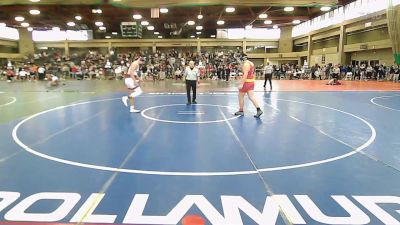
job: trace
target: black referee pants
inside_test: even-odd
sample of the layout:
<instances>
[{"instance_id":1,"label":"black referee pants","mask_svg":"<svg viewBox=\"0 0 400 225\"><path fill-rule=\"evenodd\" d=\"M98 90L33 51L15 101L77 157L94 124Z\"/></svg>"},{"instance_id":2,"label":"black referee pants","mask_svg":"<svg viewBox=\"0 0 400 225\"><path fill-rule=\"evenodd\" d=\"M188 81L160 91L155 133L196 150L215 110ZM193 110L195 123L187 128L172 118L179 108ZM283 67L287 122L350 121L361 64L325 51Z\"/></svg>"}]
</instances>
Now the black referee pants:
<instances>
[{"instance_id":1,"label":"black referee pants","mask_svg":"<svg viewBox=\"0 0 400 225\"><path fill-rule=\"evenodd\" d=\"M192 102L196 100L196 92L197 84L197 80L186 80L186 84L187 96L188 102ZM193 98L191 98L191 89L193 92Z\"/></svg>"},{"instance_id":2,"label":"black referee pants","mask_svg":"<svg viewBox=\"0 0 400 225\"><path fill-rule=\"evenodd\" d=\"M265 77L264 86L263 87L265 88L268 80L270 84L270 88L272 89L272 74L265 74L264 79Z\"/></svg>"}]
</instances>

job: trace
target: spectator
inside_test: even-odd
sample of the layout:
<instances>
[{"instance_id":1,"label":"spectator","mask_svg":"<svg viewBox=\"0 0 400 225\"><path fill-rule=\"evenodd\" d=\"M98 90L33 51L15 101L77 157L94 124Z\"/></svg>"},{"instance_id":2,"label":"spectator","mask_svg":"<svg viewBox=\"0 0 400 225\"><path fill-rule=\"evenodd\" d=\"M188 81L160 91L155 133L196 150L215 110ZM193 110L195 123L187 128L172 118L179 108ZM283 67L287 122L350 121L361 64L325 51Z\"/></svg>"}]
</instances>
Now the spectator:
<instances>
[{"instance_id":1,"label":"spectator","mask_svg":"<svg viewBox=\"0 0 400 225\"><path fill-rule=\"evenodd\" d=\"M394 74L393 78L393 82L395 83L399 82L399 78L400 70L398 66L396 65L395 64L394 69L393 75Z\"/></svg>"}]
</instances>

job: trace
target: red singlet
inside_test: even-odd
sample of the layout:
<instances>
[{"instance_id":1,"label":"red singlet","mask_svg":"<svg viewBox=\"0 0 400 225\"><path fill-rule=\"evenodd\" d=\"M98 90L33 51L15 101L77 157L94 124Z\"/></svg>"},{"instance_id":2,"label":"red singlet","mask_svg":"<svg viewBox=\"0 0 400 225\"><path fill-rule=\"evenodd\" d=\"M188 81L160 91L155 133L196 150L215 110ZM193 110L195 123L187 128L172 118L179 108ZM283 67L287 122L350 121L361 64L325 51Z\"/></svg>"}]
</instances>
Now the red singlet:
<instances>
[{"instance_id":1,"label":"red singlet","mask_svg":"<svg viewBox=\"0 0 400 225\"><path fill-rule=\"evenodd\" d=\"M247 93L249 91L254 90L255 83L254 82L254 68L255 70L254 64L252 64L250 65L250 69L249 71L245 82L243 86L239 91L245 93Z\"/></svg>"}]
</instances>

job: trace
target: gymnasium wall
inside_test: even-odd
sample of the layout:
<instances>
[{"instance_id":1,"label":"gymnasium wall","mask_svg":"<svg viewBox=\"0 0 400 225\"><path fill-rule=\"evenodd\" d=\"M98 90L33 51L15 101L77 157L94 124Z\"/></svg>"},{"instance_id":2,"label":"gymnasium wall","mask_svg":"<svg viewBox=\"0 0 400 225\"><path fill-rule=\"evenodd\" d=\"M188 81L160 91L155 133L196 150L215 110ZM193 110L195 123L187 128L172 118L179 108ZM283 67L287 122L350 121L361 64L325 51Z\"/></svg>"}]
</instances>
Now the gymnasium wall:
<instances>
[{"instance_id":1,"label":"gymnasium wall","mask_svg":"<svg viewBox=\"0 0 400 225\"><path fill-rule=\"evenodd\" d=\"M274 64L280 64L286 60L300 61L300 57L307 56L308 46L308 36L304 35L294 38L290 38L284 42L280 40L245 39L241 40L217 39L140 39L127 40L115 39L93 40L86 42L32 42L37 49L45 46L59 48L64 54L68 49L70 55L75 54L82 55L87 54L89 50L107 54L111 48L116 52L139 51L153 52L155 49L165 52L172 49L183 51L197 52L199 45L202 52L229 51L242 51L245 46L248 54L252 55L253 59L260 59L260 63L264 62L268 59ZM384 14L374 17L366 17L344 23L346 33L344 42L345 62L348 63L352 60L378 60L388 65L393 65L393 55L391 49L391 41L388 33L386 16ZM331 27L326 28L310 33L312 42L312 50L310 56L309 64L324 64L331 63L335 64L339 63L339 37L340 25L336 25ZM21 50L20 45L26 42L25 38L24 41L15 41L13 42L0 40L0 57L4 58L21 56ZM284 53L282 49L287 49L285 44L289 43L289 39L292 46L291 52ZM28 37L26 33L21 37ZM290 32L282 32L286 35Z\"/></svg>"},{"instance_id":2,"label":"gymnasium wall","mask_svg":"<svg viewBox=\"0 0 400 225\"><path fill-rule=\"evenodd\" d=\"M379 60L380 64L393 65L394 61L392 50L392 49L388 48L390 49L367 50L366 51L352 52L351 55L351 60L362 61L364 61Z\"/></svg>"},{"instance_id":3,"label":"gymnasium wall","mask_svg":"<svg viewBox=\"0 0 400 225\"><path fill-rule=\"evenodd\" d=\"M14 41L6 40L0 40L0 53L19 53L18 42Z\"/></svg>"},{"instance_id":4,"label":"gymnasium wall","mask_svg":"<svg viewBox=\"0 0 400 225\"><path fill-rule=\"evenodd\" d=\"M313 49L320 49L333 47L337 47L339 44L339 36L335 36L328 39L324 39L316 41L313 42L312 50Z\"/></svg>"},{"instance_id":5,"label":"gymnasium wall","mask_svg":"<svg viewBox=\"0 0 400 225\"><path fill-rule=\"evenodd\" d=\"M19 51L20 50L16 47L8 46L1 46L0 44L0 53L18 53Z\"/></svg>"},{"instance_id":6,"label":"gymnasium wall","mask_svg":"<svg viewBox=\"0 0 400 225\"><path fill-rule=\"evenodd\" d=\"M369 42L382 40L391 38L389 36L388 28L386 27L380 27L380 28L368 31L364 31L354 32L354 34L350 33L351 34L347 34L347 44L352 44L356 43Z\"/></svg>"}]
</instances>

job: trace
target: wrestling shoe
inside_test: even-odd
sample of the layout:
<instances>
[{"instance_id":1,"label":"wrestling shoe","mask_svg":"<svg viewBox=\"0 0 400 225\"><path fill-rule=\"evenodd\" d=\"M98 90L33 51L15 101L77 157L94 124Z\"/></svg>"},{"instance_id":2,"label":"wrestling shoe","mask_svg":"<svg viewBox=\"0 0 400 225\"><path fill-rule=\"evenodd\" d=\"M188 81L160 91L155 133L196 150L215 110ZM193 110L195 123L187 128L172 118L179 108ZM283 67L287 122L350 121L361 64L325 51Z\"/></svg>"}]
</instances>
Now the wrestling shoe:
<instances>
[{"instance_id":1,"label":"wrestling shoe","mask_svg":"<svg viewBox=\"0 0 400 225\"><path fill-rule=\"evenodd\" d=\"M257 110L256 116L255 114L254 116L255 118L259 118L263 113L263 111L261 110Z\"/></svg>"},{"instance_id":2,"label":"wrestling shoe","mask_svg":"<svg viewBox=\"0 0 400 225\"><path fill-rule=\"evenodd\" d=\"M243 111L239 111L234 114L236 116L244 116L244 112Z\"/></svg>"},{"instance_id":3,"label":"wrestling shoe","mask_svg":"<svg viewBox=\"0 0 400 225\"><path fill-rule=\"evenodd\" d=\"M139 113L142 111L137 109L132 108L130 110L131 113Z\"/></svg>"},{"instance_id":4,"label":"wrestling shoe","mask_svg":"<svg viewBox=\"0 0 400 225\"><path fill-rule=\"evenodd\" d=\"M123 96L122 99L123 104L127 107L128 107L128 96Z\"/></svg>"}]
</instances>

